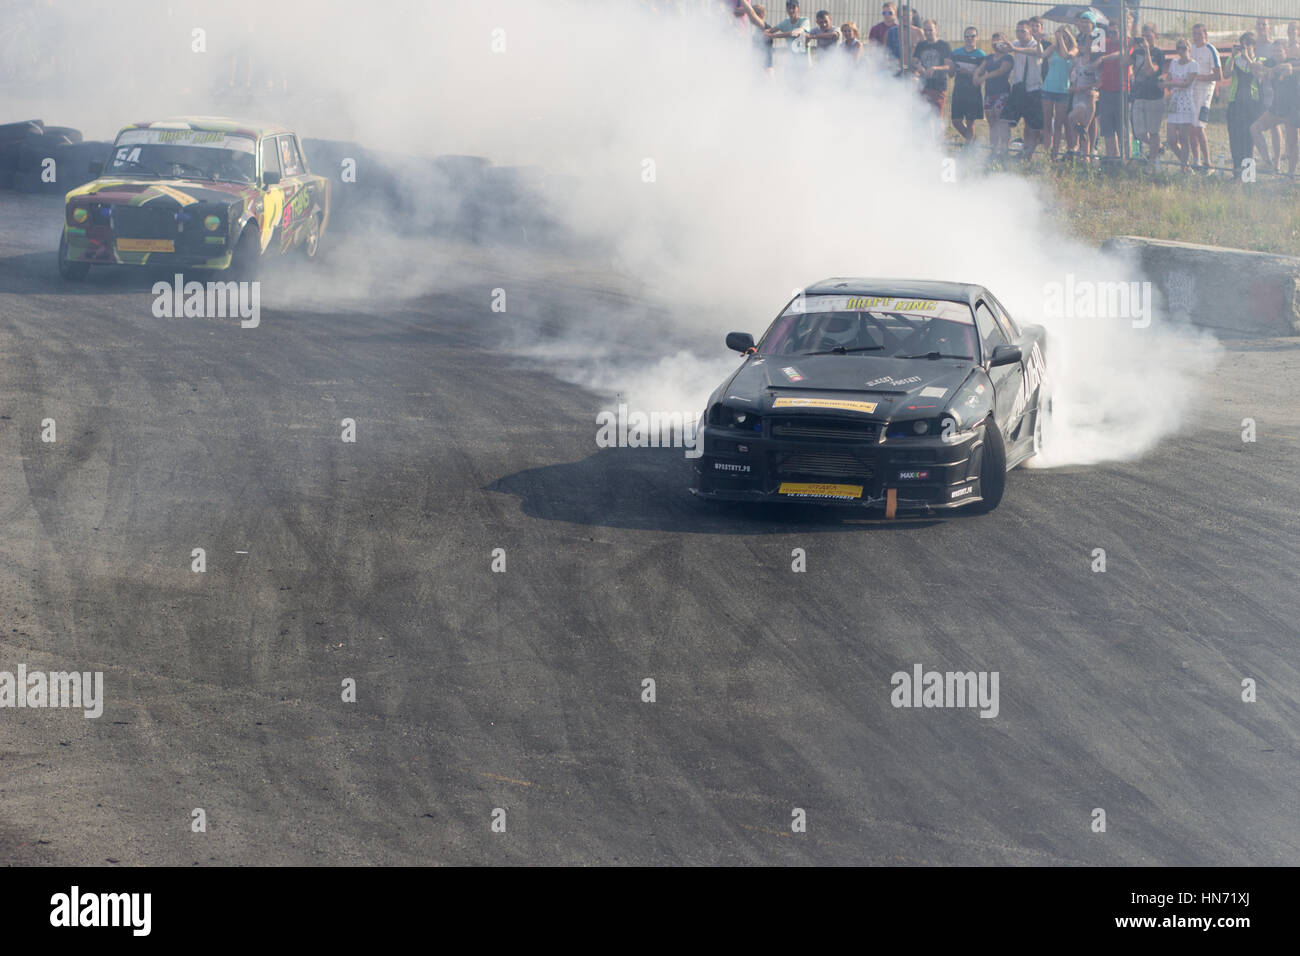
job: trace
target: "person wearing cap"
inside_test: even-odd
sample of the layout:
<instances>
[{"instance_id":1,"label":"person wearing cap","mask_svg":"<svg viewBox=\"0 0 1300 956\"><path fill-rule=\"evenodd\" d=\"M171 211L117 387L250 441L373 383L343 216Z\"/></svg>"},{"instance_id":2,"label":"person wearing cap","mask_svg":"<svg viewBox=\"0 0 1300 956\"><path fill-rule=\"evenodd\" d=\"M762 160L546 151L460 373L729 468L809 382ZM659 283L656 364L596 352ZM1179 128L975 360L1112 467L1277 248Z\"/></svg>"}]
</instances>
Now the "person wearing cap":
<instances>
[{"instance_id":1,"label":"person wearing cap","mask_svg":"<svg viewBox=\"0 0 1300 956\"><path fill-rule=\"evenodd\" d=\"M786 7L787 17L776 26L767 30L767 35L773 42L774 54L779 48L784 50L781 61L782 65L788 64L796 70L806 70L810 63L810 54L807 42L807 35L810 29L809 18L800 16L800 5L798 0L787 0Z\"/></svg>"},{"instance_id":2,"label":"person wearing cap","mask_svg":"<svg viewBox=\"0 0 1300 956\"><path fill-rule=\"evenodd\" d=\"M1233 57L1230 69L1230 84L1228 96L1227 125L1234 169L1240 171L1247 159L1253 158L1255 142L1252 138L1252 126L1263 114L1261 71L1266 62L1256 56L1256 35L1248 31L1240 36L1240 47Z\"/></svg>"}]
</instances>

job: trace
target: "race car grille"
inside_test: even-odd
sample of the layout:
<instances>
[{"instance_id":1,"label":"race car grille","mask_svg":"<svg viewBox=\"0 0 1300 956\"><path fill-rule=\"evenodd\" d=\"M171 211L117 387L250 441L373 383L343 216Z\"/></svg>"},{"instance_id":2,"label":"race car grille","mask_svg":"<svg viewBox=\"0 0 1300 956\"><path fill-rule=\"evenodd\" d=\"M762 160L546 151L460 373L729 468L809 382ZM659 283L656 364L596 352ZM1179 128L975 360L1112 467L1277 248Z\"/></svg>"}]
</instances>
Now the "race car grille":
<instances>
[{"instance_id":1,"label":"race car grille","mask_svg":"<svg viewBox=\"0 0 1300 956\"><path fill-rule=\"evenodd\" d=\"M135 206L119 205L113 207L112 220L115 234L121 238L144 238L174 239L177 235L176 211L174 207L153 205Z\"/></svg>"},{"instance_id":2,"label":"race car grille","mask_svg":"<svg viewBox=\"0 0 1300 956\"><path fill-rule=\"evenodd\" d=\"M874 441L878 438L878 424L871 422L859 422L840 419L799 417L801 418L777 418L772 421L772 438L865 442Z\"/></svg>"},{"instance_id":3,"label":"race car grille","mask_svg":"<svg viewBox=\"0 0 1300 956\"><path fill-rule=\"evenodd\" d=\"M874 461L870 456L839 452L800 452L791 454L777 453L772 457L776 474L782 477L807 476L869 479L875 475Z\"/></svg>"}]
</instances>

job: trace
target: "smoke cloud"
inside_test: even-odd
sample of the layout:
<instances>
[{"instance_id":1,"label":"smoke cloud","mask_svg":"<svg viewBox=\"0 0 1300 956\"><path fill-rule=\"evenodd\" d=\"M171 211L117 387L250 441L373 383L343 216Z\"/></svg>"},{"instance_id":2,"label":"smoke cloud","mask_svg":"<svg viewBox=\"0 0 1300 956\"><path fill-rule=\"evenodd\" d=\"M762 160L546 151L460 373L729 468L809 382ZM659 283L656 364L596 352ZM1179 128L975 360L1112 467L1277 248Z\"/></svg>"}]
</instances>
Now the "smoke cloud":
<instances>
[{"instance_id":1,"label":"smoke cloud","mask_svg":"<svg viewBox=\"0 0 1300 956\"><path fill-rule=\"evenodd\" d=\"M937 145L935 119L913 90L881 69L820 67L802 79L760 73L754 48L718 3L677 4L689 13L657 12L641 1L389 0L370 5L337 2L170 4L122 0L110 9L89 2L38 8L48 54L44 77L9 107L107 139L125 122L179 113L270 116L311 137L357 140L375 149L408 155L469 154L545 170L545 201L585 252L584 267L620 293L611 297L571 288L562 270L552 276L552 291L568 307L544 329L524 328L514 345L555 373L647 410L699 412L709 393L738 360L721 345L728 330L761 333L795 290L830 275L968 280L989 286L1020 320L1049 327L1048 369L1057 386L1049 465L1135 458L1178 427L1185 400L1217 355L1212 337L1162 321L1160 301L1148 328L1128 319L1061 319L1046 314L1045 290L1051 283L1137 280L1131 265L1073 240L1050 225L1047 197L1022 176L985 173L981 150L955 156ZM431 290L448 270L399 269L411 296ZM375 275L331 275L331 288L362 296L375 291ZM508 263L514 252L482 249L483 262Z\"/></svg>"}]
</instances>

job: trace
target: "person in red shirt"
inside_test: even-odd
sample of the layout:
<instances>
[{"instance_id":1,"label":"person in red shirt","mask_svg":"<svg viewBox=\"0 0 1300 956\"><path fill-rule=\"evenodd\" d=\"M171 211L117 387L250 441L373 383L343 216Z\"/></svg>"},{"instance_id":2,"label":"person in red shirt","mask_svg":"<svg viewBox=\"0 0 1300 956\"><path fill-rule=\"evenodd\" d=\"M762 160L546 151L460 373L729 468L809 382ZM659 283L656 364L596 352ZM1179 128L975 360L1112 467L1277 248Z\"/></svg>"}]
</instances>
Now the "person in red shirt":
<instances>
[{"instance_id":1,"label":"person in red shirt","mask_svg":"<svg viewBox=\"0 0 1300 956\"><path fill-rule=\"evenodd\" d=\"M1127 38L1121 43L1119 30L1112 26L1106 33L1106 46L1104 54L1099 60L1099 82L1098 119L1101 137L1108 159L1118 159L1123 155L1120 151L1123 97L1130 86L1133 48L1132 40ZM1126 132L1122 139L1129 138Z\"/></svg>"},{"instance_id":2,"label":"person in red shirt","mask_svg":"<svg viewBox=\"0 0 1300 956\"><path fill-rule=\"evenodd\" d=\"M868 37L868 43L876 44L883 48L886 42L889 29L897 24L897 12L895 4L891 2L883 5L881 14L882 21L873 26L869 32Z\"/></svg>"}]
</instances>

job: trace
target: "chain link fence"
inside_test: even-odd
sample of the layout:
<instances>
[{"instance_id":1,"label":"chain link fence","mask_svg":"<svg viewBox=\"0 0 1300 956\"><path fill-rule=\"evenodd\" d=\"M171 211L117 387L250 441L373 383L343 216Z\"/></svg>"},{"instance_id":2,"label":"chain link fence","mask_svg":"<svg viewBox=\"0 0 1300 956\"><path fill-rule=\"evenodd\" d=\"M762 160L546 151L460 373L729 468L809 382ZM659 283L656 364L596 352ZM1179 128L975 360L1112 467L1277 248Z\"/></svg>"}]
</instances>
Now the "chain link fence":
<instances>
[{"instance_id":1,"label":"chain link fence","mask_svg":"<svg viewBox=\"0 0 1300 956\"><path fill-rule=\"evenodd\" d=\"M1162 35L1187 34L1194 23L1204 22L1212 36L1238 34L1253 27L1257 16L1267 16L1273 21L1275 30L1287 20L1300 20L1300 0L1154 0L1134 3L1130 0L1129 7L1138 7L1140 21L1154 23ZM974 25L985 39L994 31L1005 33L1014 30L1015 22L1035 15L1043 17L1054 11L1088 9L1086 4L1055 4L1022 0L915 0L912 7L923 18L937 20L940 38L956 45L965 27ZM856 22L864 38L871 27L881 20L882 0L836 0L826 3L804 0L800 15L812 17L818 10L828 10L834 23ZM768 0L768 23L777 23L784 15L784 0ZM1104 0L1095 6L1104 11L1118 5L1112 0ZM1061 18L1062 22L1073 22L1073 14Z\"/></svg>"}]
</instances>

